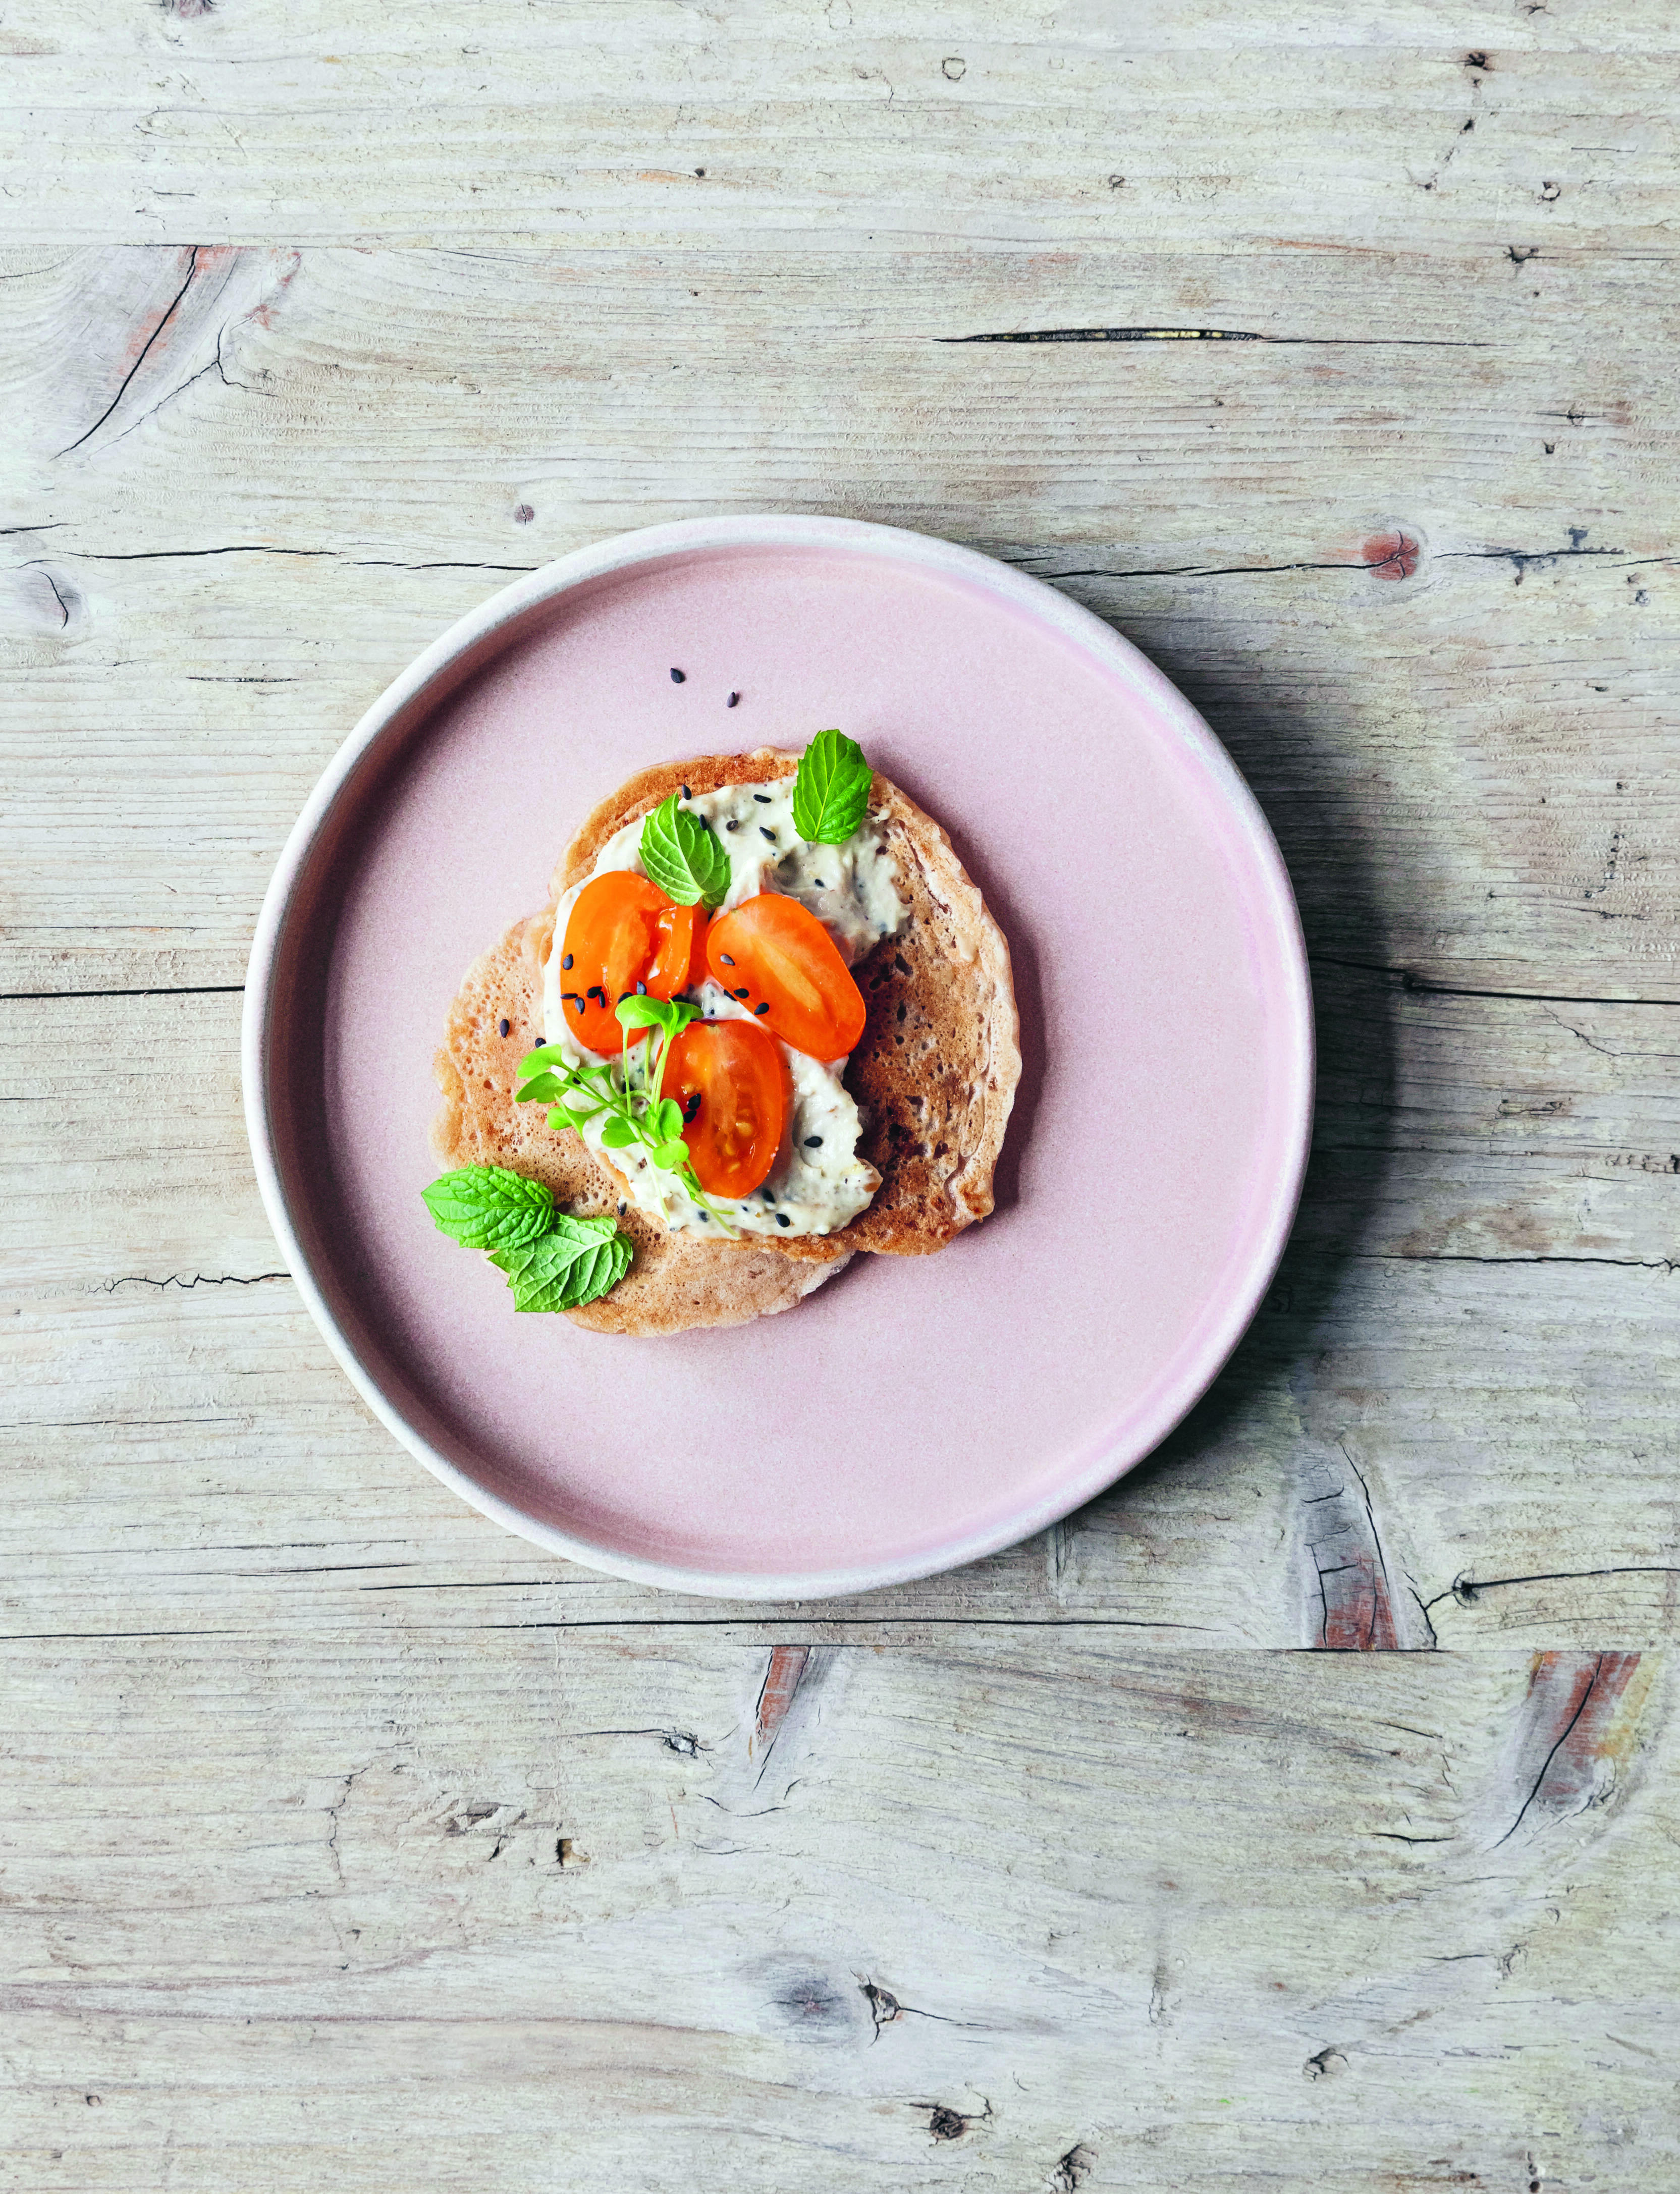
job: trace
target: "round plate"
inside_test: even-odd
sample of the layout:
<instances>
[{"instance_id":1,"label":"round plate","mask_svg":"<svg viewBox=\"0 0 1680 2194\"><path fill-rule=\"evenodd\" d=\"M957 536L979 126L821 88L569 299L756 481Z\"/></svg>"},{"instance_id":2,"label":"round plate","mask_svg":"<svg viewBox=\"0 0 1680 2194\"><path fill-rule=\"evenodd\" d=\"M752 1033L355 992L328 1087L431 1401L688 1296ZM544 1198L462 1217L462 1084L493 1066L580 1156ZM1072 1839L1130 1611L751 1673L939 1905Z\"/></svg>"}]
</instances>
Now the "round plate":
<instances>
[{"instance_id":1,"label":"round plate","mask_svg":"<svg viewBox=\"0 0 1680 2194\"><path fill-rule=\"evenodd\" d=\"M1306 1157L1312 1086L1310 996L1297 917L1282 860L1256 802L1203 720L1125 640L1047 586L973 552L895 528L789 515L650 528L567 556L504 590L443 635L365 715L318 785L286 846L262 909L250 962L244 1055L248 1124L265 1205L307 1304L371 1408L424 1463L486 1513L553 1552L636 1580L734 1597L808 1599L902 1581L985 1555L1055 1521L1146 1456L1205 1391L1252 1315L1286 1239ZM862 1256L795 1309L739 1327L637 1341L515 1312L502 1275L434 1232L419 1192L439 1169L428 1146L434 1054L462 974L515 917L544 906L556 856L591 807L632 773L658 761L770 744L795 748L836 725L944 825L1010 943L1025 1062L991 1217L934 1257Z\"/></svg>"}]
</instances>

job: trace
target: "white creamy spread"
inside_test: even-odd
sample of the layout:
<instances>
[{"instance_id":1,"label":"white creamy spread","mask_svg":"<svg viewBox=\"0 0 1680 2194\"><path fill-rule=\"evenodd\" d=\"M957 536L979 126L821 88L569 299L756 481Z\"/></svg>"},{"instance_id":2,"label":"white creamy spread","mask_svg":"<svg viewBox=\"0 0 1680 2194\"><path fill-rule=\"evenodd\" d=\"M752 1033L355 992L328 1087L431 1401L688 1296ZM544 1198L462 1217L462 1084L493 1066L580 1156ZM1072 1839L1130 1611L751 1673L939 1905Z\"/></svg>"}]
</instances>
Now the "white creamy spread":
<instances>
[{"instance_id":1,"label":"white creamy spread","mask_svg":"<svg viewBox=\"0 0 1680 2194\"><path fill-rule=\"evenodd\" d=\"M770 782L726 787L682 800L680 804L708 821L731 859L731 885L720 914L767 890L795 897L820 919L849 966L902 927L909 913L896 888L897 864L886 849L883 823L872 814L843 846L812 845L801 841L792 822L793 777ZM824 1063L779 1042L790 1077L790 1105L781 1146L765 1182L742 1203L716 1199L737 1231L768 1235L821 1235L835 1231L866 1208L880 1182L877 1172L855 1154L860 1124L856 1105L843 1084L845 1059ZM559 969L567 920L577 895L593 877L614 870L646 874L639 852L643 818L638 818L608 840L590 873L560 900L544 977L544 1034L574 1065L601 1057L578 1046L565 1024ZM636 1208L676 1229L716 1234L716 1223L640 1146L606 1152L594 1122L580 1131L594 1153L625 1178ZM709 979L687 995L709 1019L751 1017L745 1008Z\"/></svg>"}]
</instances>

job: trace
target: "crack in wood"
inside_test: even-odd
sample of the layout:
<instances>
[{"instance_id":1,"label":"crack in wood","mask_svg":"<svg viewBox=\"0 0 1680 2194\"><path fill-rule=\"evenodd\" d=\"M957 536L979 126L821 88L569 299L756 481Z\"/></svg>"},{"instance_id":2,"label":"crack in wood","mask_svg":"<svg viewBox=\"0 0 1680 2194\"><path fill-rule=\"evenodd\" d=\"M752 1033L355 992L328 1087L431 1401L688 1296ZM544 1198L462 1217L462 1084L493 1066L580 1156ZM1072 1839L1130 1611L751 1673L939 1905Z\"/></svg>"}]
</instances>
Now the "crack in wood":
<instances>
[{"instance_id":1,"label":"crack in wood","mask_svg":"<svg viewBox=\"0 0 1680 2194\"><path fill-rule=\"evenodd\" d=\"M199 247L190 247L187 273L178 292L140 351L106 411L82 436L55 455L60 457L71 453L88 441L113 413L152 349L190 290L197 267Z\"/></svg>"},{"instance_id":2,"label":"crack in wood","mask_svg":"<svg viewBox=\"0 0 1680 2194\"><path fill-rule=\"evenodd\" d=\"M1548 1582L1576 1582L1625 1575L1665 1577L1680 1577L1680 1566L1656 1565L1618 1565L1576 1571L1532 1573L1508 1577L1478 1579L1458 1577L1447 1588L1424 1603L1425 1612L1450 1598L1463 1606L1473 1605L1479 1596L1486 1592Z\"/></svg>"},{"instance_id":3,"label":"crack in wood","mask_svg":"<svg viewBox=\"0 0 1680 2194\"><path fill-rule=\"evenodd\" d=\"M1354 1261L1458 1264L1553 1266L1556 1265L1595 1266L1622 1269L1663 1271L1671 1273L1680 1268L1680 1259L1625 1259L1598 1255L1546 1252L1500 1255L1463 1252L1412 1251L1349 1252Z\"/></svg>"},{"instance_id":4,"label":"crack in wood","mask_svg":"<svg viewBox=\"0 0 1680 2194\"><path fill-rule=\"evenodd\" d=\"M1136 325L987 332L934 340L946 345L986 343L1034 344L1038 343L1224 341L1308 347L1409 347L1482 348L1500 347L1491 342L1461 339L1295 337L1272 335L1253 330Z\"/></svg>"},{"instance_id":5,"label":"crack in wood","mask_svg":"<svg viewBox=\"0 0 1680 2194\"><path fill-rule=\"evenodd\" d=\"M0 994L0 1002L66 1002L83 999L95 1000L123 997L141 997L185 996L243 995L244 984L217 985L176 985L109 990L80 990L60 991L19 991Z\"/></svg>"},{"instance_id":6,"label":"crack in wood","mask_svg":"<svg viewBox=\"0 0 1680 2194\"><path fill-rule=\"evenodd\" d=\"M1680 998L1615 996L1512 991L1441 984L1406 968L1341 957L1310 950L1309 956L1314 964L1373 974L1390 979L1407 992L1424 996L1462 996L1550 1004L1581 1004L1602 1006L1680 1006Z\"/></svg>"},{"instance_id":7,"label":"crack in wood","mask_svg":"<svg viewBox=\"0 0 1680 2194\"><path fill-rule=\"evenodd\" d=\"M470 560L443 560L414 562L400 560L357 558L331 548L309 548L259 543L236 543L203 548L176 548L134 552L95 552L66 549L61 553L83 561L147 561L210 558L225 555L256 554L338 560L352 567L412 571L469 570L526 575L542 568L535 564L506 564Z\"/></svg>"}]
</instances>

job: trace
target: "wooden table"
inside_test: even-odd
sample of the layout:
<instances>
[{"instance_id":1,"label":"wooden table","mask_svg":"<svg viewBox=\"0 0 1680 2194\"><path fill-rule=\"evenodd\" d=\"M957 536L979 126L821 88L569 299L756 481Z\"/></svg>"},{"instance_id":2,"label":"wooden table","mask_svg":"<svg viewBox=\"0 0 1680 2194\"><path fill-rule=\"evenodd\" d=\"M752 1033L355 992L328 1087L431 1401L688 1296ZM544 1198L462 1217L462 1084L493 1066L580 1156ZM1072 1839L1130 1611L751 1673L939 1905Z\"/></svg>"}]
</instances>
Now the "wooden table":
<instances>
[{"instance_id":1,"label":"wooden table","mask_svg":"<svg viewBox=\"0 0 1680 2194\"><path fill-rule=\"evenodd\" d=\"M315 0L71 1L5 26L4 403L5 1793L0 1866L0 2187L243 2194L974 2190L1670 2190L1680 2182L1675 1335L1680 1026L1674 422L1677 18L1657 0L1122 6L960 0L921 27L878 4L402 4L348 14ZM348 726L429 638L511 574L628 526L766 507L874 517L966 541L1060 583L1131 635L1205 710L1263 799L1290 860L1312 948L1324 1065L1315 1162L1293 1248L1218 1389L1149 1466L1046 1536L967 1572L856 1601L765 1610L661 1597L553 1562L462 1507L369 1420L279 1271L245 1154L235 1043L252 917L285 831Z\"/></svg>"}]
</instances>

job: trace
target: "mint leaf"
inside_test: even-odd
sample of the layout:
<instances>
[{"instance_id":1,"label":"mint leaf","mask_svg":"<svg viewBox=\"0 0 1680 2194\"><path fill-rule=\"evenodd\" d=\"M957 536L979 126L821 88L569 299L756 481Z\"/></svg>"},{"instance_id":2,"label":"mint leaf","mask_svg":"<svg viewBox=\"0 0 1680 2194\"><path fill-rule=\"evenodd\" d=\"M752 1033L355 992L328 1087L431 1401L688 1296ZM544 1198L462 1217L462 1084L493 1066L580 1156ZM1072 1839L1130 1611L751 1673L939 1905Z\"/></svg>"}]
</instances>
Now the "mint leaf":
<instances>
[{"instance_id":1,"label":"mint leaf","mask_svg":"<svg viewBox=\"0 0 1680 2194\"><path fill-rule=\"evenodd\" d=\"M444 1175L422 1192L438 1228L464 1246L494 1250L512 1249L531 1242L547 1232L554 1216L553 1197L547 1186L496 1166L475 1165Z\"/></svg>"},{"instance_id":2,"label":"mint leaf","mask_svg":"<svg viewBox=\"0 0 1680 2194\"><path fill-rule=\"evenodd\" d=\"M605 1294L622 1278L630 1262L632 1252L630 1237L618 1233L612 1218L579 1219L557 1213L552 1230L531 1243L493 1255L492 1261L509 1276L516 1312L548 1312L574 1309Z\"/></svg>"},{"instance_id":3,"label":"mint leaf","mask_svg":"<svg viewBox=\"0 0 1680 2194\"><path fill-rule=\"evenodd\" d=\"M857 744L834 728L820 732L806 750L798 765L792 801L793 824L803 841L814 843L842 844L855 832L864 819L872 784L872 771Z\"/></svg>"},{"instance_id":4,"label":"mint leaf","mask_svg":"<svg viewBox=\"0 0 1680 2194\"><path fill-rule=\"evenodd\" d=\"M677 795L672 795L645 819L640 842L641 859L650 878L671 899L683 905L702 904L709 912L716 907L728 893L731 878L730 861L722 842L697 815L679 807Z\"/></svg>"}]
</instances>

